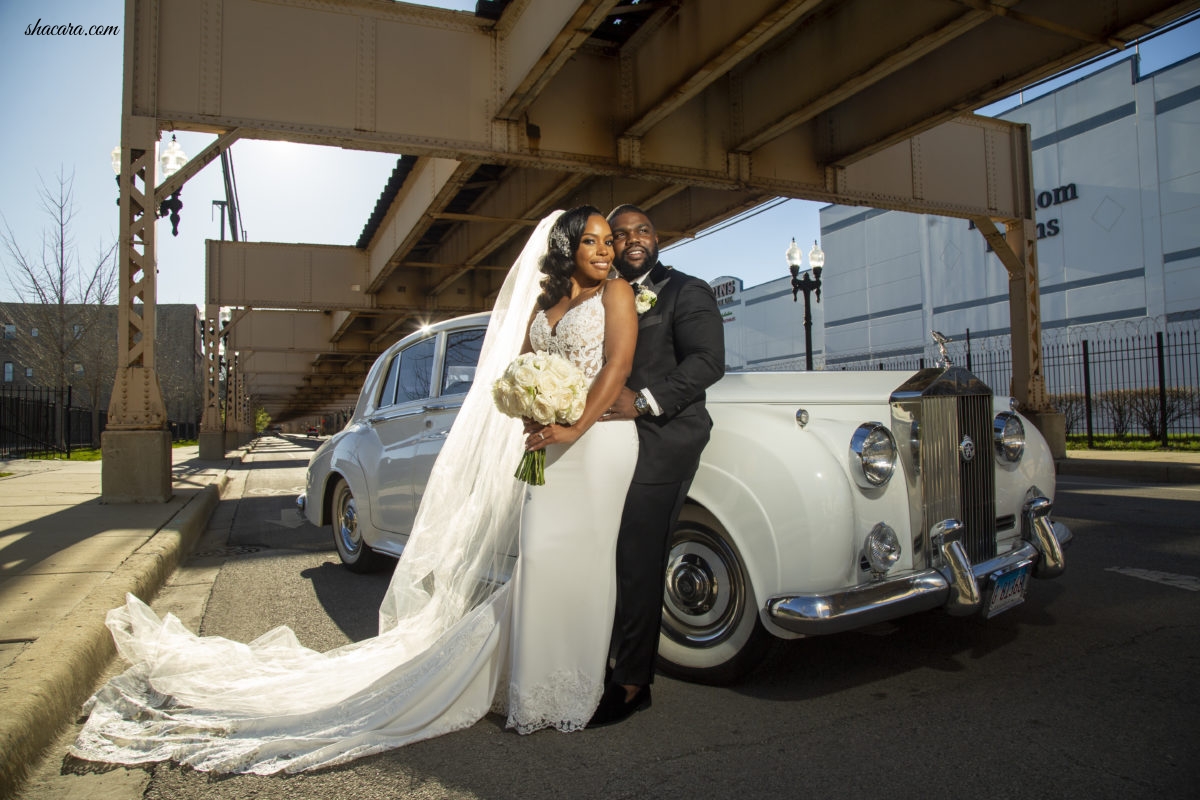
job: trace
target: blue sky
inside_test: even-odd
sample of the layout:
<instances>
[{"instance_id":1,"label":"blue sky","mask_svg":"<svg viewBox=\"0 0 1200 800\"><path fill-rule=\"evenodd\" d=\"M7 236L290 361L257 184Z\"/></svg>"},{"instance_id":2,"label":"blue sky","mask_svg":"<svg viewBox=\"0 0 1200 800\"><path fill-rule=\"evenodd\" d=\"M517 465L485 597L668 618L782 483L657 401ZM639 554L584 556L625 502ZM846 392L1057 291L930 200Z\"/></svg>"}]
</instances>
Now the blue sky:
<instances>
[{"instance_id":1,"label":"blue sky","mask_svg":"<svg viewBox=\"0 0 1200 800\"><path fill-rule=\"evenodd\" d=\"M124 0L3 0L0 4L0 95L7 122L0 130L0 152L4 152L5 169L0 188L0 212L24 248L37 250L49 219L37 203L40 181L56 186L59 170L74 177L75 218L72 231L77 258L86 265L117 238L117 186L110 164L110 151L119 142L123 36L32 36L24 33L33 24L124 25ZM248 240L354 245L394 166L396 156L276 142L240 141L232 148L244 229ZM780 201L750 213L744 221L671 248L663 260L707 280L726 275L741 277L747 287L788 275L784 255L792 236L807 250L819 235L818 202ZM204 303L204 239L220 239L220 220L211 201L225 198L219 161L214 161L186 184L181 196L184 203L179 237L172 237L167 220L158 222L158 300L162 303ZM1143 74L1200 51L1200 22L1194 22L1141 48ZM183 132L177 138L189 157L197 153L214 137ZM449 0L424 4L472 12L475 0ZM16 299L5 277L0 275L0 300ZM1051 83L1026 92L1025 101L1058 85ZM827 277L836 276L836 262L826 261ZM993 113L1017 103L1017 98L992 107ZM1059 82L1078 79L1078 72Z\"/></svg>"}]
</instances>

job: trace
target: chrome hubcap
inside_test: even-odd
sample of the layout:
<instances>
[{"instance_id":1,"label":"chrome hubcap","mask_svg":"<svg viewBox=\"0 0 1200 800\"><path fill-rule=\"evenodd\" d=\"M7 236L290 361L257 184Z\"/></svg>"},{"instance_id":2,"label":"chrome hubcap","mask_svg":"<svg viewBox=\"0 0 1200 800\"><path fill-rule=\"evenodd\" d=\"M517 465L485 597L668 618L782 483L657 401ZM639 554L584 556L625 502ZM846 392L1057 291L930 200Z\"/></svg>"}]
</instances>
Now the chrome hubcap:
<instances>
[{"instance_id":1,"label":"chrome hubcap","mask_svg":"<svg viewBox=\"0 0 1200 800\"><path fill-rule=\"evenodd\" d=\"M686 613L692 615L701 615L711 610L716 601L718 587L717 582L707 562L694 554L681 554L678 558L674 559L668 573L668 592L677 605Z\"/></svg>"},{"instance_id":2,"label":"chrome hubcap","mask_svg":"<svg viewBox=\"0 0 1200 800\"><path fill-rule=\"evenodd\" d=\"M718 534L698 528L679 531L668 561L664 602L663 631L671 639L695 647L713 646L726 639L736 628L743 614L745 602L745 588L739 561L735 552Z\"/></svg>"},{"instance_id":3,"label":"chrome hubcap","mask_svg":"<svg viewBox=\"0 0 1200 800\"><path fill-rule=\"evenodd\" d=\"M360 546L357 528L357 516L355 500L348 490L343 490L337 513L338 529L344 550L348 553L355 553Z\"/></svg>"}]
</instances>

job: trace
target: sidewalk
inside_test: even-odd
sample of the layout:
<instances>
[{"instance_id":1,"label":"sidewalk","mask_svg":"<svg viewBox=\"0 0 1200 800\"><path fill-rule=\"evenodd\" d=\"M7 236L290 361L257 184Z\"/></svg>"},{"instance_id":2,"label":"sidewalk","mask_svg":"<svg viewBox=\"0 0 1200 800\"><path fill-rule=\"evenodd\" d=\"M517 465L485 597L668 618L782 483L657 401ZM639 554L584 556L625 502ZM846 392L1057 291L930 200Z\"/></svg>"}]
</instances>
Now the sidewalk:
<instances>
[{"instance_id":1,"label":"sidewalk","mask_svg":"<svg viewBox=\"0 0 1200 800\"><path fill-rule=\"evenodd\" d=\"M1190 451L1119 451L1097 450L1068 450L1066 458L1056 460L1056 467L1059 475L1070 475L1119 478L1138 482L1200 484L1200 452Z\"/></svg>"},{"instance_id":2,"label":"sidewalk","mask_svg":"<svg viewBox=\"0 0 1200 800\"><path fill-rule=\"evenodd\" d=\"M199 461L197 446L173 449L173 499L165 504L100 504L101 462L20 460L0 461L0 488L0 710L0 798L13 794L28 768L65 722L74 718L116 650L104 622L107 610L124 604L127 591L151 599L205 529L231 466L240 460L241 450L220 461Z\"/></svg>"}]
</instances>

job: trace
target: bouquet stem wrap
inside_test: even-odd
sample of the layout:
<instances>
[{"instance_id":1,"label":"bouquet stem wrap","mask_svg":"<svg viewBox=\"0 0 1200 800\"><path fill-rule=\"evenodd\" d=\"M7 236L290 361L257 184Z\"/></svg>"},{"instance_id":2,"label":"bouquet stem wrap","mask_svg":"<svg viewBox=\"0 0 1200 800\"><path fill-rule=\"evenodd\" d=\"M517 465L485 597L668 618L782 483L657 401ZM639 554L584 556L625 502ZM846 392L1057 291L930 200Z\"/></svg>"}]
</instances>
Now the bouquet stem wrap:
<instances>
[{"instance_id":1,"label":"bouquet stem wrap","mask_svg":"<svg viewBox=\"0 0 1200 800\"><path fill-rule=\"evenodd\" d=\"M571 425L581 417L585 406L588 387L582 371L567 358L542 351L521 354L509 364L504 373L493 385L493 398L499 411L509 416L533 421L546 426L554 424ZM524 452L514 477L532 485L545 485L545 449Z\"/></svg>"}]
</instances>

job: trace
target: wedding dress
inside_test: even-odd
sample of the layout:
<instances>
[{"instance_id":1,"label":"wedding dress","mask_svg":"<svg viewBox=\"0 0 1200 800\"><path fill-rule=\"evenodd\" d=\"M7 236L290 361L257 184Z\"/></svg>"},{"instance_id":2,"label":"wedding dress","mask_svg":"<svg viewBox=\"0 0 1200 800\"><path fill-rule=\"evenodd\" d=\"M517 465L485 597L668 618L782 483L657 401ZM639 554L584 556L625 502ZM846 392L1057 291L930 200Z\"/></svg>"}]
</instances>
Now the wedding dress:
<instances>
[{"instance_id":1,"label":"wedding dress","mask_svg":"<svg viewBox=\"0 0 1200 800\"><path fill-rule=\"evenodd\" d=\"M472 388L432 470L409 540L380 608L380 635L322 653L303 647L289 628L279 627L248 644L190 633L172 614L162 619L135 597L107 615L118 651L132 666L99 690L84 707L89 716L70 752L83 759L124 764L171 760L205 771L269 774L325 767L468 727L493 709L507 714L508 725L523 733L551 726L568 732L586 724L599 699L613 614L615 542L619 517L636 458L637 439L632 422L598 422L570 447L548 447L545 487L529 487L511 478L524 441L521 423L498 413L489 389L521 347L539 285L538 265L557 211L538 225L496 299ZM571 309L550 332L543 314L530 332L532 342L574 360L591 380L602 365L603 305L591 300ZM513 579L497 587L494 580L519 531L521 549Z\"/></svg>"},{"instance_id":2,"label":"wedding dress","mask_svg":"<svg viewBox=\"0 0 1200 800\"><path fill-rule=\"evenodd\" d=\"M512 669L508 699L508 724L523 734L546 726L569 732L586 726L602 695L615 605L615 549L621 514L636 460L638 441L633 420L598 422L570 446L548 446L546 486L531 487L520 539L520 555L514 581L514 632L512 638ZM602 291L567 311L552 331L544 312L538 311L530 327L532 348L562 355L578 365L590 383L603 365L604 315Z\"/></svg>"}]
</instances>

